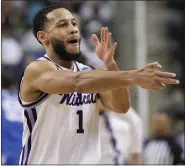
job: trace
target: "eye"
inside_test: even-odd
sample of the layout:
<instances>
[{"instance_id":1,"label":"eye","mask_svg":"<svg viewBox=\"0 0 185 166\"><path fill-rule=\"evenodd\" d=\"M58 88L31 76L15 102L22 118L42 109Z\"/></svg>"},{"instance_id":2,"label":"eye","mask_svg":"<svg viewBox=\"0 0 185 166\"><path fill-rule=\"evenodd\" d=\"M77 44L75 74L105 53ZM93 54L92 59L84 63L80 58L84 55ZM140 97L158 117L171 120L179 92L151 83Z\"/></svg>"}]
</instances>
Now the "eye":
<instances>
[{"instance_id":1,"label":"eye","mask_svg":"<svg viewBox=\"0 0 185 166\"><path fill-rule=\"evenodd\" d=\"M77 26L77 23L75 22L71 23L74 25L72 26Z\"/></svg>"},{"instance_id":2,"label":"eye","mask_svg":"<svg viewBox=\"0 0 185 166\"><path fill-rule=\"evenodd\" d=\"M61 23L63 24L60 24L56 27L64 27L68 25L65 23Z\"/></svg>"}]
</instances>

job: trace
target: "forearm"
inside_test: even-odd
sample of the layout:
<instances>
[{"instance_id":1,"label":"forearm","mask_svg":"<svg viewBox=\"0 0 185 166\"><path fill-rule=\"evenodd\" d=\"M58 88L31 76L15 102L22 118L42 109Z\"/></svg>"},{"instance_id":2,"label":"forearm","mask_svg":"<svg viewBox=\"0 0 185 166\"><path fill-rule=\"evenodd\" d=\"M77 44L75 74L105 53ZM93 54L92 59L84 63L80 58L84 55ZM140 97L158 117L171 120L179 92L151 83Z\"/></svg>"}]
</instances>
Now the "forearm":
<instances>
[{"instance_id":1,"label":"forearm","mask_svg":"<svg viewBox=\"0 0 185 166\"><path fill-rule=\"evenodd\" d=\"M78 92L83 93L99 93L117 88L130 86L133 82L133 75L132 77L133 72L131 71L126 72L124 71L117 71L119 72L111 71L97 70L93 70L91 71L75 72L71 72L65 71L67 72L56 71L52 72L46 76L43 76L42 80L42 84L41 81L34 82L40 87L38 88L44 92L53 94L66 93Z\"/></svg>"},{"instance_id":2,"label":"forearm","mask_svg":"<svg viewBox=\"0 0 185 166\"><path fill-rule=\"evenodd\" d=\"M113 107L115 107L115 109L121 110L117 112L127 112L131 105L130 94L128 86L127 87L123 87L111 90L112 102ZM119 69L114 61L113 63L107 66L107 70L112 71L119 71Z\"/></svg>"},{"instance_id":3,"label":"forearm","mask_svg":"<svg viewBox=\"0 0 185 166\"><path fill-rule=\"evenodd\" d=\"M77 92L86 93L94 93L99 92L99 93L115 89L123 87L127 87L134 83L133 75L133 71L110 71L98 70L94 70L90 72L82 72L78 77L76 81L77 81L77 85L76 90Z\"/></svg>"}]
</instances>

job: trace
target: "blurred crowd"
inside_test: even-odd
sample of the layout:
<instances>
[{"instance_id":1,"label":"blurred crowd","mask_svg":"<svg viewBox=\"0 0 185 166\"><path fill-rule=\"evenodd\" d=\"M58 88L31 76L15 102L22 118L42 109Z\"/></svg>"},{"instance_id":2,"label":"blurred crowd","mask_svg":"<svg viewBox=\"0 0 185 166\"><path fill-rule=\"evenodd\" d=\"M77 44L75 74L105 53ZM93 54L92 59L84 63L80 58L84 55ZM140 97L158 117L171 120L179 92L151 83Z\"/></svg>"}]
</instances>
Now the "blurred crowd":
<instances>
[{"instance_id":1,"label":"blurred crowd","mask_svg":"<svg viewBox=\"0 0 185 166\"><path fill-rule=\"evenodd\" d=\"M48 5L52 3L57 3L60 1L52 0L18 1L15 1L2 1L2 163L7 164L17 164L18 162L19 156L21 149L22 125L22 110L17 100L17 89L18 83L26 66L32 61L44 55L45 53L43 47L40 45L32 34L32 19L36 12L45 5ZM71 1L61 1L60 3L66 8L73 12L79 23L79 27L81 32L81 50L83 55L79 61L88 64L97 68L101 68L105 65L96 57L94 50L94 46L91 40L91 35L89 34L95 33L99 35L99 31L102 26L107 26L111 32L113 28L112 20L115 16L116 8L116 1L74 1L72 4ZM162 111L152 116L152 124L153 130L158 132L152 132L151 137L146 139L145 147L151 149L150 140L159 140L155 137L159 136L165 141L163 133L168 134L164 136L174 137L179 146L184 152L184 129L185 115L183 102L176 102L161 109ZM168 26L168 32L169 38L176 43L172 53L170 65L175 68L175 72L177 72L181 83L179 87L177 87L180 91L184 91L184 79L183 75L184 67L184 56L183 52L184 46L184 39L182 34L184 30L183 27L184 22L182 16L183 11L181 1L178 1L180 5L169 1L168 6L174 12L177 17L172 18ZM125 154L127 162L128 163L128 158L129 154ZM149 151L153 153L158 151ZM122 136L124 138L124 132Z\"/></svg>"},{"instance_id":2,"label":"blurred crowd","mask_svg":"<svg viewBox=\"0 0 185 166\"><path fill-rule=\"evenodd\" d=\"M22 70L32 61L44 55L44 48L40 45L32 34L32 29L31 29L33 17L38 10L45 5L50 4L55 2L51 1L37 0L39 1L3 1L2 28L2 63L3 69L8 68L12 71L20 78ZM79 1L71 3L66 1L60 3L66 8L73 12L75 16L79 22L81 33L81 51L84 56L79 60L86 63L90 63L95 67L102 67L103 63L95 56L94 51L94 46L92 42L90 34L94 33L98 34L101 27L104 26L108 26L111 31L111 21L113 17L113 14L115 3L110 1L105 3L100 1L84 2Z\"/></svg>"},{"instance_id":3,"label":"blurred crowd","mask_svg":"<svg viewBox=\"0 0 185 166\"><path fill-rule=\"evenodd\" d=\"M36 40L32 34L32 28L31 30L33 16L39 9L45 5L56 3L60 3L66 8L73 12L79 23L81 34L81 48L83 56L81 60L82 61L95 67L101 68L103 64L94 54L94 47L93 43L91 39L91 34L95 33L99 34L100 27L105 26L109 27L109 31L113 31L113 19L115 18L116 8L116 2L112 1L103 2L101 1L74 1L72 4L70 1L50 0L37 0L33 1L3 1L2 6L2 62L3 68L7 67L13 71L20 78L21 73L27 64L36 59L44 54L43 48ZM184 39L183 35L184 31L183 27L184 23L183 14L184 9L183 0L180 0L176 2L170 0L166 5L169 9L171 11L172 15L167 23L167 35L169 39L173 43L173 48L171 52L169 63L176 73L178 73L178 78L180 79L181 83L178 88L182 90L184 86L184 79L183 75L184 67Z\"/></svg>"},{"instance_id":4,"label":"blurred crowd","mask_svg":"<svg viewBox=\"0 0 185 166\"><path fill-rule=\"evenodd\" d=\"M185 30L184 32L185 22L184 14L185 8L185 2L182 0L172 1L174 0L169 0L168 2L167 0L166 6L169 11L171 14L169 19L167 23L167 37L170 41L172 45L172 47L169 53L170 55L169 61L169 65L174 71L174 72L178 73L178 78L181 82L181 83L177 88L181 90L182 91L184 91L184 87L185 83L184 80L185 62L184 58L185 54L185 50L184 46L185 40L184 35L185 37ZM171 88L174 89L174 88L175 87Z\"/></svg>"}]
</instances>

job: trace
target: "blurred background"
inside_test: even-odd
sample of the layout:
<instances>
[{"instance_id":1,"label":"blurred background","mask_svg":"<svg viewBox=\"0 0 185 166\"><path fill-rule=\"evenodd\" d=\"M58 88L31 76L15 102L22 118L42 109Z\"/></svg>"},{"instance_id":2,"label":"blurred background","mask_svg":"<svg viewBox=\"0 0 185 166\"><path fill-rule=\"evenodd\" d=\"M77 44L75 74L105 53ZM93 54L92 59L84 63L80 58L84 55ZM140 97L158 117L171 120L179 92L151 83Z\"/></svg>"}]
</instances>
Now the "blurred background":
<instances>
[{"instance_id":1,"label":"blurred background","mask_svg":"<svg viewBox=\"0 0 185 166\"><path fill-rule=\"evenodd\" d=\"M83 56L80 61L98 68L104 67L104 64L96 57L95 53L94 46L91 40L91 34L96 33L98 34L102 26L107 26L112 33L113 41L117 41L118 45L115 56L116 62L121 70L128 70L142 67L147 63L156 61L160 63L163 71L175 72L180 81L180 85L168 86L164 89L156 92L150 92L133 87L131 87L131 92L132 106L141 117L144 125L144 135L145 139L149 138L153 133L151 121L151 117L154 112L162 110L168 110L173 121L170 133L181 139L181 145L184 150L184 125L185 121L184 102L184 75L183 73L185 69L184 58L185 33L184 0L152 1L141 2L129 1L66 1L52 0L16 1L10 0L8 1L2 0L2 91L2 163L7 164L18 164L19 156L21 150L22 118L22 110L19 105L17 99L17 91L18 83L26 66L31 62L45 54L43 47L37 41L32 34L32 19L36 12L41 8L46 5L57 3L61 3L66 8L73 12L75 16L78 20L82 38L81 49Z\"/></svg>"}]
</instances>

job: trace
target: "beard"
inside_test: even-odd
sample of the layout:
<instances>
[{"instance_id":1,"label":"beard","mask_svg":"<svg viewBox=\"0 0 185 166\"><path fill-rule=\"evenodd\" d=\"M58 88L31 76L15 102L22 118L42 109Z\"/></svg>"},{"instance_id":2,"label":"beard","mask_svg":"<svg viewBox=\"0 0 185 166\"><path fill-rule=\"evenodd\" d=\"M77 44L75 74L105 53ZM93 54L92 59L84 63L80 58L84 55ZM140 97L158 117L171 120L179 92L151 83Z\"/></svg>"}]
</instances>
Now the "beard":
<instances>
[{"instance_id":1,"label":"beard","mask_svg":"<svg viewBox=\"0 0 185 166\"><path fill-rule=\"evenodd\" d=\"M76 53L73 54L66 51L66 46L65 48L64 42L59 41L56 39L52 39L51 42L53 49L56 54L56 56L60 59L67 61L77 61L79 58L81 54L80 49L79 47L79 51L80 52ZM80 43L79 44L80 46Z\"/></svg>"}]
</instances>

